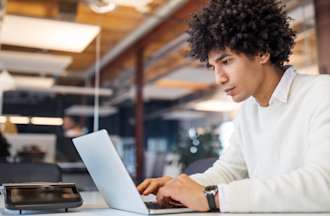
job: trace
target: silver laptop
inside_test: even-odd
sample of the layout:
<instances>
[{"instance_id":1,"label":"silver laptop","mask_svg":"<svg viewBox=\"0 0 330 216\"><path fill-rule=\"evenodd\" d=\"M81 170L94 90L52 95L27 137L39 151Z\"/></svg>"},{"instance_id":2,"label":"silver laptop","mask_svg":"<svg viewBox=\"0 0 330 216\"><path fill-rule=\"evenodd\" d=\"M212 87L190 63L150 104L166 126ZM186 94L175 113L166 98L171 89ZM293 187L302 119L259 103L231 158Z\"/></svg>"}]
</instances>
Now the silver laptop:
<instances>
[{"instance_id":1,"label":"silver laptop","mask_svg":"<svg viewBox=\"0 0 330 216\"><path fill-rule=\"evenodd\" d=\"M152 204L144 202L136 187L128 173L111 140L106 130L102 130L97 132L96 132L73 139L73 142L83 161L94 181L98 189L103 196L110 208L145 214L166 214L171 213L192 212L193 210L186 208L161 208L154 203Z\"/></svg>"}]
</instances>

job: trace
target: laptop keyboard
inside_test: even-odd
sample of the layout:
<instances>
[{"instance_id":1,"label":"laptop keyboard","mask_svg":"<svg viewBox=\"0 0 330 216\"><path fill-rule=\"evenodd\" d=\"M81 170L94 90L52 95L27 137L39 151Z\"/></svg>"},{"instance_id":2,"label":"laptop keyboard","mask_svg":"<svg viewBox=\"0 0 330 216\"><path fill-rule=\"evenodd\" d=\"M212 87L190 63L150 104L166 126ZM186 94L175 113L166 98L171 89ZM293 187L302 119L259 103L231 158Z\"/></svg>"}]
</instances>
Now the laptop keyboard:
<instances>
[{"instance_id":1,"label":"laptop keyboard","mask_svg":"<svg viewBox=\"0 0 330 216\"><path fill-rule=\"evenodd\" d=\"M150 209L162 209L177 208L185 208L182 206L162 206L155 202L145 202L146 206Z\"/></svg>"}]
</instances>

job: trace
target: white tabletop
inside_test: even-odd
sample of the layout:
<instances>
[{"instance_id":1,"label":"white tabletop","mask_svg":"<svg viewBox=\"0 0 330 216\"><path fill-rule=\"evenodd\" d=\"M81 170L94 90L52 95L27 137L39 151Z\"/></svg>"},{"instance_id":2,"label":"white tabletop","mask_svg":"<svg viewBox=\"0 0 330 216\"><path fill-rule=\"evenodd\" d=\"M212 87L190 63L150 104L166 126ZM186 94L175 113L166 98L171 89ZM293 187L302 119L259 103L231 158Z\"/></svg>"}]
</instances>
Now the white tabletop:
<instances>
[{"instance_id":1,"label":"white tabletop","mask_svg":"<svg viewBox=\"0 0 330 216\"><path fill-rule=\"evenodd\" d=\"M104 215L109 216L109 215L114 216L141 216L141 214L136 214L117 210L108 208L108 207L101 195L97 192L81 192L82 197L84 201L83 205L79 208L71 209L66 213L62 210L52 211L53 212L39 211L23 211L21 215L31 215L35 216L54 215L59 215L68 214L78 216L100 216ZM200 215L219 215L226 216L224 215L245 216L247 215L250 216L255 214L234 214L214 213L185 213L183 214L171 214L171 216L179 215L182 216L182 215L186 216L193 215L193 216ZM282 216L325 216L330 216L330 213L320 214L316 214L306 213L304 214L256 214L258 216L265 216L269 215ZM0 195L0 215L19 215L19 211L11 211L4 208L4 203L3 196Z\"/></svg>"}]
</instances>

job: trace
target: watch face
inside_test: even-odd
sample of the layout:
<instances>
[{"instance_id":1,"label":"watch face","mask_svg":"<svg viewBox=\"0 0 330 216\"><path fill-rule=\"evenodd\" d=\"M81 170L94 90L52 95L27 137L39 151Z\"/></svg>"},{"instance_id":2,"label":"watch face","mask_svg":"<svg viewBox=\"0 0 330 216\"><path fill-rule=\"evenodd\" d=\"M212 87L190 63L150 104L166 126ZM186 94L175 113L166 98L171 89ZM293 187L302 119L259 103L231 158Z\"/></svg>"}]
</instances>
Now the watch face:
<instances>
[{"instance_id":1,"label":"watch face","mask_svg":"<svg viewBox=\"0 0 330 216\"><path fill-rule=\"evenodd\" d=\"M209 186L205 187L204 192L205 196L207 194L210 194L215 195L218 191L218 187L215 185L211 185L213 186Z\"/></svg>"},{"instance_id":2,"label":"watch face","mask_svg":"<svg viewBox=\"0 0 330 216\"><path fill-rule=\"evenodd\" d=\"M205 187L205 191L217 191L218 189L219 188L215 185L213 185Z\"/></svg>"}]
</instances>

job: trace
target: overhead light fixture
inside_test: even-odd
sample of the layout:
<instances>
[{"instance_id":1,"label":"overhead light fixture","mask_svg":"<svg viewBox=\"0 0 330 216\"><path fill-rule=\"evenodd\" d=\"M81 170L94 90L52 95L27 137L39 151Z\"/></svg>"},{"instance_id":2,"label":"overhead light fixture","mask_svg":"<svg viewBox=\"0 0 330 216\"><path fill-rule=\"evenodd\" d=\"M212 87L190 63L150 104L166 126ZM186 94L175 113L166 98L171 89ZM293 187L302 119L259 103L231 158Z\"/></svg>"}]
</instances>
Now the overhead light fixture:
<instances>
[{"instance_id":1,"label":"overhead light fixture","mask_svg":"<svg viewBox=\"0 0 330 216\"><path fill-rule=\"evenodd\" d=\"M113 11L116 7L116 3L115 3L111 0L89 0L89 5L92 10L97 13L102 13L100 14L107 13Z\"/></svg>"},{"instance_id":2,"label":"overhead light fixture","mask_svg":"<svg viewBox=\"0 0 330 216\"><path fill-rule=\"evenodd\" d=\"M62 94L75 95L79 95L94 96L95 94L95 89L91 87L83 87L73 86L55 85L49 88L46 88L38 86L19 86L15 89L17 90L24 91L39 92L53 94ZM105 88L101 88L103 89L99 89L98 94L99 96L106 97L110 96L114 93L111 89Z\"/></svg>"},{"instance_id":3,"label":"overhead light fixture","mask_svg":"<svg viewBox=\"0 0 330 216\"><path fill-rule=\"evenodd\" d=\"M58 118L42 117L32 117L31 119L31 123L35 125L43 125L58 126L63 125L63 120L62 118Z\"/></svg>"},{"instance_id":4,"label":"overhead light fixture","mask_svg":"<svg viewBox=\"0 0 330 216\"><path fill-rule=\"evenodd\" d=\"M46 89L50 88L54 85L55 81L53 78L39 77L18 76L14 76L15 84L16 82L16 87L17 89L22 88L30 88L28 87L35 88Z\"/></svg>"},{"instance_id":5,"label":"overhead light fixture","mask_svg":"<svg viewBox=\"0 0 330 216\"><path fill-rule=\"evenodd\" d=\"M14 124L29 124L30 122L30 121L29 117L19 116L10 116L9 119L10 122Z\"/></svg>"},{"instance_id":6,"label":"overhead light fixture","mask_svg":"<svg viewBox=\"0 0 330 216\"><path fill-rule=\"evenodd\" d=\"M62 75L68 66L72 63L73 59L71 56L65 55L58 55L39 53L24 52L12 51L6 51L0 51L0 62L4 64L8 70L21 73L34 74L38 73L39 74L48 75L48 74L57 76Z\"/></svg>"},{"instance_id":7,"label":"overhead light fixture","mask_svg":"<svg viewBox=\"0 0 330 216\"><path fill-rule=\"evenodd\" d=\"M2 124L6 122L7 118L8 117L2 116L0 116L0 123L2 123Z\"/></svg>"},{"instance_id":8,"label":"overhead light fixture","mask_svg":"<svg viewBox=\"0 0 330 216\"><path fill-rule=\"evenodd\" d=\"M0 74L0 91L5 92L3 91L7 91L15 89L15 79L9 74L7 70L4 69Z\"/></svg>"},{"instance_id":9,"label":"overhead light fixture","mask_svg":"<svg viewBox=\"0 0 330 216\"><path fill-rule=\"evenodd\" d=\"M94 114L94 106L78 105L73 105L65 110L65 112L67 115L84 116L93 116ZM102 116L108 116L117 113L117 108L109 106L103 106L99 107L99 115Z\"/></svg>"},{"instance_id":10,"label":"overhead light fixture","mask_svg":"<svg viewBox=\"0 0 330 216\"><path fill-rule=\"evenodd\" d=\"M132 7L136 9L138 11L142 13L144 13L150 11L150 8L147 6L154 0L87 0L91 9L95 12L98 13L105 13L110 12L116 8L116 6L120 5L121 6Z\"/></svg>"},{"instance_id":11,"label":"overhead light fixture","mask_svg":"<svg viewBox=\"0 0 330 216\"><path fill-rule=\"evenodd\" d=\"M179 111L174 111L167 113L163 115L163 119L168 120L186 120L201 119L206 117L205 113L195 111L181 110L177 110Z\"/></svg>"},{"instance_id":12,"label":"overhead light fixture","mask_svg":"<svg viewBox=\"0 0 330 216\"><path fill-rule=\"evenodd\" d=\"M174 100L180 98L189 94L194 91L190 90L192 89L176 88L165 88L150 84L151 85L146 85L144 88L144 99L146 100L150 100L154 99L159 100ZM127 96L134 99L135 98L136 90L135 88L131 88L129 93Z\"/></svg>"},{"instance_id":13,"label":"overhead light fixture","mask_svg":"<svg viewBox=\"0 0 330 216\"><path fill-rule=\"evenodd\" d=\"M73 52L82 52L93 40L100 32L100 28L99 26L52 20L37 18L19 16L7 15L4 18L1 34L2 44L27 47L62 51Z\"/></svg>"},{"instance_id":14,"label":"overhead light fixture","mask_svg":"<svg viewBox=\"0 0 330 216\"><path fill-rule=\"evenodd\" d=\"M63 125L63 120L62 118L52 117L31 117L31 118L27 116L0 116L0 123L5 123L7 120L8 119L11 123L16 124L31 124L35 125L52 126L59 126Z\"/></svg>"},{"instance_id":15,"label":"overhead light fixture","mask_svg":"<svg viewBox=\"0 0 330 216\"><path fill-rule=\"evenodd\" d=\"M199 102L193 105L193 109L201 111L222 112L228 112L238 110L240 107L240 105L241 104L230 101L212 100L208 100L200 102Z\"/></svg>"}]
</instances>

